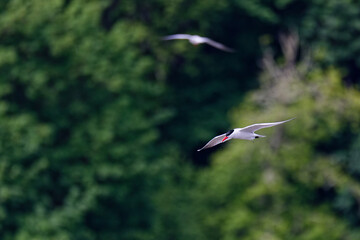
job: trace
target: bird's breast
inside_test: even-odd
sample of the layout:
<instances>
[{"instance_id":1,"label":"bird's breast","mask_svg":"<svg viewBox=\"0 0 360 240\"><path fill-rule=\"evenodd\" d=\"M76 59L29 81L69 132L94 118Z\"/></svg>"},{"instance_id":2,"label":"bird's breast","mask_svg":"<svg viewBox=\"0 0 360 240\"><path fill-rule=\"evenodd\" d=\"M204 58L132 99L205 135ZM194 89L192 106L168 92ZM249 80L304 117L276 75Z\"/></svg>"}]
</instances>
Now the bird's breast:
<instances>
[{"instance_id":1,"label":"bird's breast","mask_svg":"<svg viewBox=\"0 0 360 240\"><path fill-rule=\"evenodd\" d=\"M231 137L234 138L248 140L253 140L255 138L255 134L253 133L243 131L239 130L238 130L232 134L235 135Z\"/></svg>"}]
</instances>

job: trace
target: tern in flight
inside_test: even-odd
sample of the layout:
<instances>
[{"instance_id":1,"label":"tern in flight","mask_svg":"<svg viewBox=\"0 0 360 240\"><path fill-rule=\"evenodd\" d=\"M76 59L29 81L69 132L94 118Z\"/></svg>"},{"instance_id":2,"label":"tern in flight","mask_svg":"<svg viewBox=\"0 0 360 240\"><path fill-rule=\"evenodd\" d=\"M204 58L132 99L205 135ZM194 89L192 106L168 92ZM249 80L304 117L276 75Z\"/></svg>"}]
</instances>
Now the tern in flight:
<instances>
[{"instance_id":1,"label":"tern in flight","mask_svg":"<svg viewBox=\"0 0 360 240\"><path fill-rule=\"evenodd\" d=\"M205 43L210 45L221 50L229 52L234 52L234 50L230 48L229 48L222 44L211 39L206 37L202 37L197 35L183 34L176 34L172 35L166 36L161 39L166 40L171 40L184 39L189 40L190 43L194 45L197 45Z\"/></svg>"},{"instance_id":2,"label":"tern in flight","mask_svg":"<svg viewBox=\"0 0 360 240\"><path fill-rule=\"evenodd\" d=\"M253 140L257 138L264 137L266 137L265 136L254 133L256 131L260 129L265 128L272 127L293 120L294 118L287 120L278 122L268 123L261 123L250 125L246 127L242 128L236 128L231 130L226 133L217 136L210 140L205 146L200 149L196 151L200 151L204 149L209 148L234 138L235 139Z\"/></svg>"}]
</instances>

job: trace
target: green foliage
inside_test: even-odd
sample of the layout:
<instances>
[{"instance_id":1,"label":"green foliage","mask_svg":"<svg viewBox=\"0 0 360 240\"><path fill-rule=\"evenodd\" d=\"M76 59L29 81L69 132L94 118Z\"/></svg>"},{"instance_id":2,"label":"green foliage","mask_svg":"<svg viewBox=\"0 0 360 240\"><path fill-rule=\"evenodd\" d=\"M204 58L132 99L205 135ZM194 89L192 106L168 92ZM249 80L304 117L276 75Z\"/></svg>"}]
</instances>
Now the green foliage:
<instances>
[{"instance_id":1,"label":"green foliage","mask_svg":"<svg viewBox=\"0 0 360 240\"><path fill-rule=\"evenodd\" d=\"M253 142L233 142L216 156L212 167L204 173L200 180L200 191L204 192L203 200L208 209L204 215L209 234L207 239L304 239L308 240L327 239L358 239L360 234L354 225L354 215L349 209L355 205L350 202L358 197L360 185L347 171L353 168L343 169L337 163L338 149L343 149L342 145L336 146L328 145L345 132L359 132L360 114L360 94L357 90L343 87L338 71L331 69L326 71L314 70L302 76L301 69L289 66L276 69L281 74L274 78L268 68L263 74L261 87L249 94L239 108L233 111L234 126L245 126L254 122L269 122L297 117L296 119L281 126L261 131L270 137ZM345 214L343 219L338 213ZM351 140L351 134L347 136Z\"/></svg>"},{"instance_id":2,"label":"green foliage","mask_svg":"<svg viewBox=\"0 0 360 240\"><path fill-rule=\"evenodd\" d=\"M148 239L154 210L152 198L162 180L163 175L176 159L169 156L176 155L174 147L159 144L159 132L156 127L167 119L169 114L160 101L165 87L147 76L152 72L154 60L144 55L140 47L147 32L141 25L130 26L121 22L107 32L99 26L100 19L104 3L97 1L72 1L68 4L64 1L12 1L7 4L7 11L0 17L1 47L1 98L0 139L1 153L1 224L0 239Z\"/></svg>"},{"instance_id":3,"label":"green foliage","mask_svg":"<svg viewBox=\"0 0 360 240\"><path fill-rule=\"evenodd\" d=\"M0 239L8 240L57 239L69 240L114 239L137 240L198 239L358 239L358 200L360 195L358 154L359 142L360 102L358 90L341 85L341 74L356 73L358 45L356 35L358 28L358 9L355 1L251 0L170 0L129 1L71 0L12 0L0 1ZM210 151L195 155L193 151L205 141L229 126L229 109L234 109L231 114L231 126L241 126L255 122L275 121L296 116L296 120L274 129L263 130L270 137L254 142L231 143L225 150L215 154L214 164L203 169L194 168L189 162L205 162ZM305 60L296 67L285 57L279 59L284 65L269 61L260 77L260 89L257 79L262 48L273 47L280 49L277 43L278 33L299 28L300 39L314 50L317 67L308 73ZM160 41L163 35L185 33L204 35L236 49L234 54L224 53L206 45L195 47L184 41Z\"/></svg>"},{"instance_id":4,"label":"green foliage","mask_svg":"<svg viewBox=\"0 0 360 240\"><path fill-rule=\"evenodd\" d=\"M301 24L301 34L308 44L311 42L317 52L316 57L326 64L335 64L343 68L345 71L349 82L354 82L359 83L358 73L360 66L359 52L360 48L359 30L360 24L360 10L358 1L350 0L343 1L331 0L317 0L312 2Z\"/></svg>"}]
</instances>

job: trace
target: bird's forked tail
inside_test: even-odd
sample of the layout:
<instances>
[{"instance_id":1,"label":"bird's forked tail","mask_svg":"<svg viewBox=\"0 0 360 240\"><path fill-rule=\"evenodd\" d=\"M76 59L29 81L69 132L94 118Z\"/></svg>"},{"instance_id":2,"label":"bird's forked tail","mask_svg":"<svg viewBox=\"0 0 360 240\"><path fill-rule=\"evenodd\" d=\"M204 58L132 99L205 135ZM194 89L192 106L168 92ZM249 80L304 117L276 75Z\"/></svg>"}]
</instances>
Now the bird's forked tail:
<instances>
[{"instance_id":1,"label":"bird's forked tail","mask_svg":"<svg viewBox=\"0 0 360 240\"><path fill-rule=\"evenodd\" d=\"M258 138L266 137L267 136L256 134L255 135L255 139Z\"/></svg>"}]
</instances>

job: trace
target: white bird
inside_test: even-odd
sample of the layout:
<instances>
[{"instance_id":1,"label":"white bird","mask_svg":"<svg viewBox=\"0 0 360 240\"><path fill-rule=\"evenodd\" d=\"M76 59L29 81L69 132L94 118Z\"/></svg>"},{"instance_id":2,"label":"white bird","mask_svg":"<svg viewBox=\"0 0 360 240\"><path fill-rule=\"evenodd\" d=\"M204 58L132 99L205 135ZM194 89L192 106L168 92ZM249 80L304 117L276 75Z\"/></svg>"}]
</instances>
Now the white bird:
<instances>
[{"instance_id":1,"label":"white bird","mask_svg":"<svg viewBox=\"0 0 360 240\"><path fill-rule=\"evenodd\" d=\"M294 118L287 120L278 122L268 123L261 123L250 125L246 127L242 128L236 128L229 131L228 132L221 135L215 137L208 142L205 146L200 149L196 151L200 151L204 149L209 148L232 139L236 139L253 140L257 138L263 137L267 137L265 136L254 133L256 131L263 128L266 128L278 125L293 120Z\"/></svg>"},{"instance_id":2,"label":"white bird","mask_svg":"<svg viewBox=\"0 0 360 240\"><path fill-rule=\"evenodd\" d=\"M189 40L190 43L194 45L197 45L205 43L210 45L221 50L229 52L234 52L234 50L230 48L229 48L222 44L211 39L206 37L202 37L197 35L183 34L176 34L172 35L166 36L161 39L166 40L171 40L184 39Z\"/></svg>"}]
</instances>

